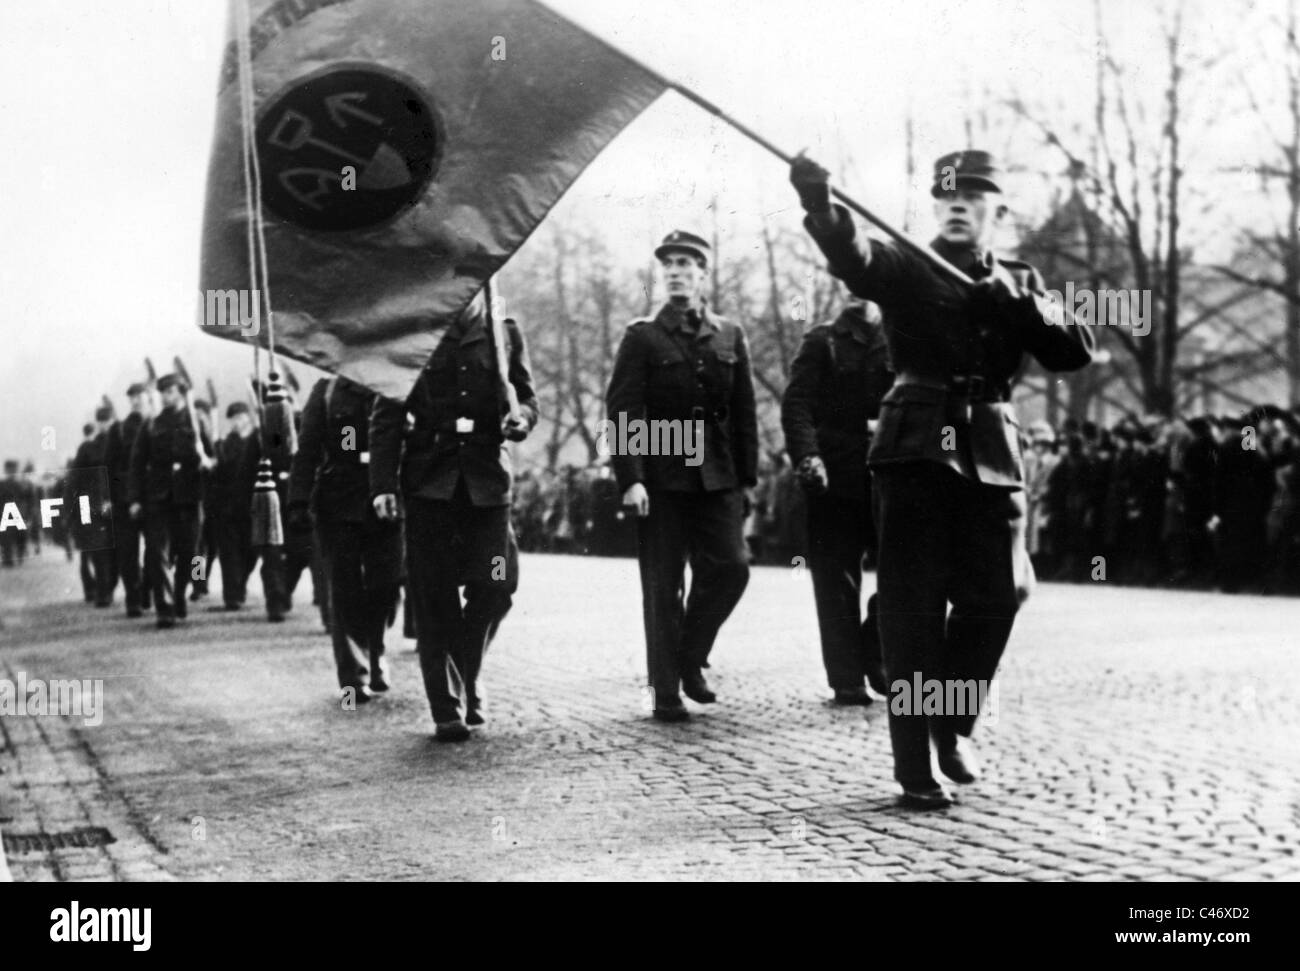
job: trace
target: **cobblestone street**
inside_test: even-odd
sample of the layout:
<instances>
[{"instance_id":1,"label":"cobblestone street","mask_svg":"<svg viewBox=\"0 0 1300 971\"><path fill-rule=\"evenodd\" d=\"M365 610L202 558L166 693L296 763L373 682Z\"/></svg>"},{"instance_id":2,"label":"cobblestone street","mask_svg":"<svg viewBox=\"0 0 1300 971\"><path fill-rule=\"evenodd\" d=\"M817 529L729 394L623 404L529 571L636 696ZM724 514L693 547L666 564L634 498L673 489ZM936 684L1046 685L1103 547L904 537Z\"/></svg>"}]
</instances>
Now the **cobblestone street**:
<instances>
[{"instance_id":1,"label":"cobblestone street","mask_svg":"<svg viewBox=\"0 0 1300 971\"><path fill-rule=\"evenodd\" d=\"M681 726L652 722L642 690L644 659L635 561L526 555L517 603L485 665L489 724L466 745L435 745L411 642L390 634L394 690L388 699L345 713L336 698L329 644L302 588L288 624L267 625L260 601L234 617L193 604L189 624L169 633L78 602L75 566L47 552L0 577L0 679L104 678L104 723L88 728L79 717L4 717L0 757L0 823L14 880L780 879L999 880L1295 879L1300 876L1300 601L1108 587L1041 585L1022 614L1002 671L995 712L978 734L987 775L951 811L917 815L896 806L883 701L864 710L831 708L820 665L810 579L797 571L760 567L715 651L710 677L721 699ZM103 826L116 840L104 847L23 848L15 836L64 833Z\"/></svg>"}]
</instances>

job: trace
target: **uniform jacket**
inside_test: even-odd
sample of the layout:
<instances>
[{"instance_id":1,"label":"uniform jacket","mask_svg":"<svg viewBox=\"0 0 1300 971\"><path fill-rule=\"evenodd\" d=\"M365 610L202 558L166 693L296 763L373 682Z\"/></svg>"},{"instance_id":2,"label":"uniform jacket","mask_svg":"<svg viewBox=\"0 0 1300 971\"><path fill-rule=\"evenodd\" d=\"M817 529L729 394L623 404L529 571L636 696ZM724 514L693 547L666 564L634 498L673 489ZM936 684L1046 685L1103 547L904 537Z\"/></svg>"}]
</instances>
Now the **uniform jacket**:
<instances>
[{"instance_id":1,"label":"uniform jacket","mask_svg":"<svg viewBox=\"0 0 1300 971\"><path fill-rule=\"evenodd\" d=\"M512 492L512 470L509 448L500 427L509 410L498 374L494 349L484 310L473 303L440 342L424 368L405 405L377 396L370 418L370 496L400 492L407 497L450 500L462 476L473 506L509 505ZM509 346L509 379L514 388L528 429L536 425L539 412L524 336L515 321L506 319L505 329ZM473 421L473 431L457 432L457 419ZM408 413L413 423L406 428Z\"/></svg>"},{"instance_id":2,"label":"uniform jacket","mask_svg":"<svg viewBox=\"0 0 1300 971\"><path fill-rule=\"evenodd\" d=\"M165 409L144 424L136 438L132 452L130 477L128 485L128 502L155 505L185 506L198 504L201 500L200 461L188 407L177 410ZM212 447L204 434L204 447L210 452Z\"/></svg>"},{"instance_id":3,"label":"uniform jacket","mask_svg":"<svg viewBox=\"0 0 1300 971\"><path fill-rule=\"evenodd\" d=\"M1049 307L1038 272L1021 261L996 259L990 254L956 250L939 238L931 247L976 280L996 275L1035 296L1008 304L996 319L975 320L966 287L935 270L927 261L893 244L856 238L854 223L845 208L837 204L835 225L818 230L810 216L804 224L827 258L830 270L858 297L876 302L883 311L885 336L898 382L885 398L869 457L872 467L916 461L937 462L981 483L1020 489L1024 480L1018 421L1009 401L1011 384L1028 352L1050 371L1079 369L1091 361L1092 334L1065 309ZM971 401L969 423L959 418L949 386L954 377L977 375L1000 401Z\"/></svg>"},{"instance_id":4,"label":"uniform jacket","mask_svg":"<svg viewBox=\"0 0 1300 971\"><path fill-rule=\"evenodd\" d=\"M893 382L878 313L870 320L862 304L849 304L833 323L814 327L806 333L792 366L790 381L782 400L781 417L787 451L795 468L808 455L819 455L827 467L830 494L865 502L868 498L867 453L870 437L868 421L878 417L881 401Z\"/></svg>"},{"instance_id":5,"label":"uniform jacket","mask_svg":"<svg viewBox=\"0 0 1300 971\"><path fill-rule=\"evenodd\" d=\"M242 520L251 518L252 496L260 454L260 442L256 431L244 438L232 429L218 444L216 454L217 463L208 479L208 497L209 507L214 517Z\"/></svg>"},{"instance_id":6,"label":"uniform jacket","mask_svg":"<svg viewBox=\"0 0 1300 971\"><path fill-rule=\"evenodd\" d=\"M375 393L345 378L319 380L312 390L304 407L297 452L293 458L289 489L289 507L309 507L318 522L368 522L374 519L369 484L369 421L376 397Z\"/></svg>"},{"instance_id":7,"label":"uniform jacket","mask_svg":"<svg viewBox=\"0 0 1300 971\"><path fill-rule=\"evenodd\" d=\"M125 506L129 483L132 450L136 436L146 420L138 412L132 412L124 418L113 423L109 428L106 461L110 478L110 488L115 515L125 514L125 509L116 508Z\"/></svg>"},{"instance_id":8,"label":"uniform jacket","mask_svg":"<svg viewBox=\"0 0 1300 971\"><path fill-rule=\"evenodd\" d=\"M620 345L606 396L606 417L617 425L625 419L703 421L704 434L699 466L686 465L687 455L630 455L611 441L612 464L621 491L640 481L649 489L690 492L726 490L756 485L758 449L756 409L747 339L742 328L704 308L699 314L699 327L692 335L685 311L668 302L653 319L635 321L628 328Z\"/></svg>"},{"instance_id":9,"label":"uniform jacket","mask_svg":"<svg viewBox=\"0 0 1300 971\"><path fill-rule=\"evenodd\" d=\"M101 431L91 438L82 442L77 450L64 484L64 503L61 515L68 518L75 543L83 552L112 546L111 530L108 521L102 514L103 505L110 500L110 480L107 465L108 431ZM88 499L91 518L90 522L82 522L78 505L83 496Z\"/></svg>"}]
</instances>

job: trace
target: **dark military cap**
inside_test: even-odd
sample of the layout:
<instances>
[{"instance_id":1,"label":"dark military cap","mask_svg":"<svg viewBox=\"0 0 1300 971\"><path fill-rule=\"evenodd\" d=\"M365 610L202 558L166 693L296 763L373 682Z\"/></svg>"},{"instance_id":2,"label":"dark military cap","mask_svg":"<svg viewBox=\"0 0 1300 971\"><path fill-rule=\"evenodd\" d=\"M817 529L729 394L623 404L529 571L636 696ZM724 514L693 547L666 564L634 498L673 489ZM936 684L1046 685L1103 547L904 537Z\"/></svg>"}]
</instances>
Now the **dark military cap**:
<instances>
[{"instance_id":1,"label":"dark military cap","mask_svg":"<svg viewBox=\"0 0 1300 971\"><path fill-rule=\"evenodd\" d=\"M177 373L169 373L157 379L156 386L160 392L165 391L169 388L176 387L183 393L189 390L188 384Z\"/></svg>"},{"instance_id":2,"label":"dark military cap","mask_svg":"<svg viewBox=\"0 0 1300 971\"><path fill-rule=\"evenodd\" d=\"M113 420L113 410L106 406L102 406L95 411L95 420L100 422Z\"/></svg>"},{"instance_id":3,"label":"dark military cap","mask_svg":"<svg viewBox=\"0 0 1300 971\"><path fill-rule=\"evenodd\" d=\"M966 188L1000 193L1004 172L990 153L978 150L968 150L946 154L935 162L934 179L931 191L932 196L937 197L946 192Z\"/></svg>"},{"instance_id":4,"label":"dark military cap","mask_svg":"<svg viewBox=\"0 0 1300 971\"><path fill-rule=\"evenodd\" d=\"M95 432L95 426L90 423L83 425L82 432L83 430L83 436L89 436Z\"/></svg>"},{"instance_id":5,"label":"dark military cap","mask_svg":"<svg viewBox=\"0 0 1300 971\"><path fill-rule=\"evenodd\" d=\"M17 474L19 470L19 461L10 459L4 461L4 470L5 474L12 475Z\"/></svg>"},{"instance_id":6,"label":"dark military cap","mask_svg":"<svg viewBox=\"0 0 1300 971\"><path fill-rule=\"evenodd\" d=\"M236 401L229 405L226 411L226 416L229 420L239 414L251 414L251 410L248 404L240 401Z\"/></svg>"},{"instance_id":7,"label":"dark military cap","mask_svg":"<svg viewBox=\"0 0 1300 971\"><path fill-rule=\"evenodd\" d=\"M143 394L148 390L148 385L141 382L135 382L129 386L126 393L128 398Z\"/></svg>"},{"instance_id":8,"label":"dark military cap","mask_svg":"<svg viewBox=\"0 0 1300 971\"><path fill-rule=\"evenodd\" d=\"M661 260L668 254L674 252L682 252L695 256L707 265L710 255L710 246L705 240L694 234L679 230L675 230L666 236L660 246L655 249L654 256Z\"/></svg>"},{"instance_id":9,"label":"dark military cap","mask_svg":"<svg viewBox=\"0 0 1300 971\"><path fill-rule=\"evenodd\" d=\"M203 399L199 399L193 402L194 407L198 410L205 413L211 413L211 407L210 403Z\"/></svg>"}]
</instances>

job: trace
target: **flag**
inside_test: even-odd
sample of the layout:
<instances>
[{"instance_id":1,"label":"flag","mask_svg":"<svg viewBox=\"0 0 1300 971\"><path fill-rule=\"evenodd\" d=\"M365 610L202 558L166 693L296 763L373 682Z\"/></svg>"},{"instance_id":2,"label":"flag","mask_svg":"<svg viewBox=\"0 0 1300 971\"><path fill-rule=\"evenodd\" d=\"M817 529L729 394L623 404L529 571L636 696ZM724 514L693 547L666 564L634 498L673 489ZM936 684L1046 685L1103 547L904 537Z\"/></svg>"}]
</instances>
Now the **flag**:
<instances>
[{"instance_id":1,"label":"flag","mask_svg":"<svg viewBox=\"0 0 1300 971\"><path fill-rule=\"evenodd\" d=\"M249 37L256 118L254 126L276 347L292 358L346 376L399 401L405 398L448 323L520 246L597 154L665 89L665 81L540 4L526 0L251 0ZM268 344L266 323L255 336L241 315L250 295L248 221L241 141L239 61L233 22L218 84L216 129L208 176L200 277L200 326L214 336Z\"/></svg>"}]
</instances>

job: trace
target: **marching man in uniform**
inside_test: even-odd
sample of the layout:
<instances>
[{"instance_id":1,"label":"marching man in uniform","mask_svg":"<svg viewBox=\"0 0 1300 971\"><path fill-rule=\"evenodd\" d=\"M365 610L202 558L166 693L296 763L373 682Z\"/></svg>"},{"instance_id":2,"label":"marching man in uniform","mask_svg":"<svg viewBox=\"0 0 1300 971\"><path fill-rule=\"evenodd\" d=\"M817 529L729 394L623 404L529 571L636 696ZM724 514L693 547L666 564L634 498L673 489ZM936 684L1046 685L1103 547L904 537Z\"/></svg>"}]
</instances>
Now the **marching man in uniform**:
<instances>
[{"instance_id":1,"label":"marching man in uniform","mask_svg":"<svg viewBox=\"0 0 1300 971\"><path fill-rule=\"evenodd\" d=\"M130 516L138 520L143 516L145 540L145 582L149 585L157 616L156 626L161 629L171 628L187 615L186 590L190 579L199 532L200 474L202 455L211 454L211 443L198 431L196 419L187 405L188 386L178 374L167 374L156 381L162 400L162 410L141 427L133 446L128 494Z\"/></svg>"},{"instance_id":2,"label":"marching man in uniform","mask_svg":"<svg viewBox=\"0 0 1300 971\"><path fill-rule=\"evenodd\" d=\"M626 331L617 354L606 397L607 419L626 428L633 422L673 421L685 430L681 440L694 435L694 455L639 454L632 448L613 448L611 460L625 506L633 507L638 515L640 566L649 684L653 692L653 716L660 721L675 722L688 718L681 693L701 704L717 700L703 674L717 634L744 592L749 578L748 553L742 534L749 489L756 485L758 444L755 400L746 337L741 327L712 313L702 298L710 253L708 244L696 235L679 231L669 234L654 252L662 267L669 300L653 319L636 321ZM692 580L689 597L683 597L684 568L689 558Z\"/></svg>"},{"instance_id":3,"label":"marching man in uniform","mask_svg":"<svg viewBox=\"0 0 1300 971\"><path fill-rule=\"evenodd\" d=\"M384 633L395 610L400 588L403 557L401 523L378 518L370 500L368 422L378 395L342 376L317 381L304 407L299 448L292 461L289 494L289 518L310 514L322 552L330 599L330 623L339 687L362 703L389 689L384 666Z\"/></svg>"},{"instance_id":4,"label":"marching man in uniform","mask_svg":"<svg viewBox=\"0 0 1300 971\"><path fill-rule=\"evenodd\" d=\"M137 435L153 411L147 384L135 382L126 389L132 411L110 428L106 462L109 468L118 568L123 584L127 617L138 618L151 601L147 585L142 582L141 553L142 525L127 514L128 504L127 497L132 449Z\"/></svg>"},{"instance_id":5,"label":"marching man in uniform","mask_svg":"<svg viewBox=\"0 0 1300 971\"><path fill-rule=\"evenodd\" d=\"M870 705L866 684L886 696L879 640L876 595L869 599L866 619L862 617L861 593L864 557L876 561L876 537L872 521L870 480L866 459L870 438L869 423L878 417L881 400L893 382L878 308L858 300L847 305L832 323L813 327L804 337L791 368L790 380L783 397L781 415L786 447L800 483L807 493L808 563L813 582L823 660L836 705Z\"/></svg>"},{"instance_id":6,"label":"marching man in uniform","mask_svg":"<svg viewBox=\"0 0 1300 971\"><path fill-rule=\"evenodd\" d=\"M370 418L370 492L378 519L391 523L399 517L398 491L404 499L408 592L412 605L421 670L439 742L463 742L486 718L478 676L485 654L510 606L518 583L518 549L510 519L512 475L508 441L521 442L536 424L539 412L523 334L513 319L504 321L508 377L518 401L518 415L510 416L485 302L481 292L451 325L429 359L405 404L377 396Z\"/></svg>"},{"instance_id":7,"label":"marching man in uniform","mask_svg":"<svg viewBox=\"0 0 1300 971\"><path fill-rule=\"evenodd\" d=\"M1025 546L1025 494L1018 421L1010 403L1011 385L1027 352L1050 371L1073 371L1091 362L1092 334L1044 296L1040 274L1024 262L995 258L989 246L1007 210L1001 195L1002 172L987 152L965 150L938 159L932 188L939 233L930 248L977 282L973 288L942 274L928 260L900 245L859 238L847 208L831 204L828 171L802 155L793 162L790 178L807 213L805 226L828 260L830 270L854 295L880 304L896 383L885 397L870 453L879 535L878 587L882 649L891 692L889 718L895 770L906 803L924 809L951 805L951 794L931 775L931 737L942 773L957 783L974 782L980 772L970 741L979 709L927 713L911 686L937 682L948 699L950 685L978 687L981 699L994 677L1017 611L1033 581Z\"/></svg>"}]
</instances>

